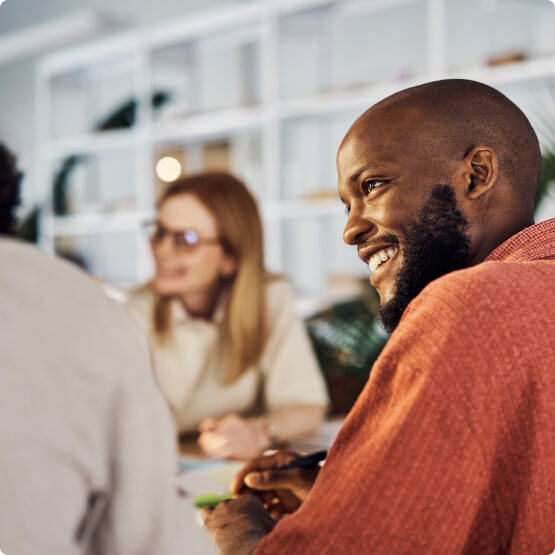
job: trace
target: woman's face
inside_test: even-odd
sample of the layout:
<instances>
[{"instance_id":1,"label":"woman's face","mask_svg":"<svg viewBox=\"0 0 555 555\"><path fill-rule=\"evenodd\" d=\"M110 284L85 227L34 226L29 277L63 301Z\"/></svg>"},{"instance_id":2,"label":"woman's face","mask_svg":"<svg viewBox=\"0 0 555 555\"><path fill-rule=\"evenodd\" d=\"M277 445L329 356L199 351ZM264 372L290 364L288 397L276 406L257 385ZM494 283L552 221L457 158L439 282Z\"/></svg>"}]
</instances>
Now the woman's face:
<instances>
[{"instance_id":1,"label":"woman's face","mask_svg":"<svg viewBox=\"0 0 555 555\"><path fill-rule=\"evenodd\" d=\"M182 295L202 293L213 289L222 277L229 277L235 272L235 262L231 256L227 254L218 239L218 230L215 218L209 210L193 194L182 194L168 198L158 210L157 221L158 225L167 231L161 238L150 240L155 263L154 287L160 295ZM173 232L182 232L194 230L201 242L190 248L174 242Z\"/></svg>"}]
</instances>

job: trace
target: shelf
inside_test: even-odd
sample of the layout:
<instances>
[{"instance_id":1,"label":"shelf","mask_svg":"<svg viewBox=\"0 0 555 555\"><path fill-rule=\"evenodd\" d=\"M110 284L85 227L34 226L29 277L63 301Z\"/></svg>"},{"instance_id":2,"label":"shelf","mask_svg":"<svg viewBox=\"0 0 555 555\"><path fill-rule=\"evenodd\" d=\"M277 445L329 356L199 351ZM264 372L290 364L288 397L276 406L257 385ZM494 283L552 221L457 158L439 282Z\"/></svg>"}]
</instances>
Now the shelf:
<instances>
[{"instance_id":1,"label":"shelf","mask_svg":"<svg viewBox=\"0 0 555 555\"><path fill-rule=\"evenodd\" d=\"M146 142L163 143L187 142L230 135L259 128L264 120L264 111L259 108L239 108L235 109L216 111L204 114L187 116L179 120L172 120L157 122L152 125L152 132L145 126L138 126L128 129L92 133L54 139L44 144L45 154L49 159L60 159L75 154L93 154L113 150L133 147Z\"/></svg>"},{"instance_id":2,"label":"shelf","mask_svg":"<svg viewBox=\"0 0 555 555\"><path fill-rule=\"evenodd\" d=\"M142 34L137 31L129 31L110 37L106 37L89 41L85 44L74 48L60 51L49 55L39 62L38 67L39 74L45 74L49 75L62 74L107 60L110 60L119 55L132 55L136 53L137 45L142 43Z\"/></svg>"},{"instance_id":3,"label":"shelf","mask_svg":"<svg viewBox=\"0 0 555 555\"><path fill-rule=\"evenodd\" d=\"M159 121L152 125L152 133L145 127L138 126L131 129L101 132L55 139L45 144L47 156L52 159L57 159L74 154L96 153L115 149L132 147L142 142L173 143L182 141L189 142L234 134L259 128L273 116L279 120L288 120L329 115L350 110L364 110L376 102L400 89L418 85L430 79L424 76L414 80L374 85L345 92L327 93L285 101L268 106L267 110L260 107L250 107L230 109L188 116L178 120ZM495 86L523 83L552 76L555 72L555 55L491 68L487 67L450 73L449 78L462 78L476 80Z\"/></svg>"},{"instance_id":4,"label":"shelf","mask_svg":"<svg viewBox=\"0 0 555 555\"><path fill-rule=\"evenodd\" d=\"M399 90L415 86L430 81L430 76L423 76L416 79L404 81L392 82L353 89L347 92L336 92L324 93L281 102L278 109L278 117L284 120L328 115L344 111L358 109L363 110L368 108L373 104ZM451 72L445 77L475 80L494 86L517 84L555 76L555 56L550 56L493 67L485 67Z\"/></svg>"},{"instance_id":5,"label":"shelf","mask_svg":"<svg viewBox=\"0 0 555 555\"><path fill-rule=\"evenodd\" d=\"M506 64L495 67L489 67L473 68L465 70L454 71L449 74L449 78L461 78L479 81L494 86L517 84L555 76L555 56L544 56L546 57L533 58L520 62Z\"/></svg>"},{"instance_id":6,"label":"shelf","mask_svg":"<svg viewBox=\"0 0 555 555\"><path fill-rule=\"evenodd\" d=\"M366 109L376 102L400 89L423 83L428 80L425 76L420 79L408 81L374 85L361 88L354 88L349 91L324 93L295 99L282 101L279 106L279 117L284 120L327 115L349 110L360 109Z\"/></svg>"},{"instance_id":7,"label":"shelf","mask_svg":"<svg viewBox=\"0 0 555 555\"><path fill-rule=\"evenodd\" d=\"M57 216L53 218L53 230L54 236L60 236L104 233L117 231L136 230L145 221L154 217L154 211L130 211L128 212L107 213L95 212L64 216ZM293 201L261 202L261 210L264 220L282 220L312 218L335 216L342 216L346 213L339 199L335 201L330 199L318 201Z\"/></svg>"},{"instance_id":8,"label":"shelf","mask_svg":"<svg viewBox=\"0 0 555 555\"><path fill-rule=\"evenodd\" d=\"M136 128L108 131L65 137L45 142L44 147L46 156L51 159L61 159L74 154L94 154L117 149L130 148L135 146L145 139L145 134L141 132L140 127Z\"/></svg>"},{"instance_id":9,"label":"shelf","mask_svg":"<svg viewBox=\"0 0 555 555\"><path fill-rule=\"evenodd\" d=\"M173 23L124 33L118 36L96 40L70 50L52 54L39 64L39 72L49 75L71 71L84 65L97 63L117 55L135 54L168 45L220 32L224 30L255 23L259 24L265 19L336 4L337 0L268 0L264 2L254 3L243 6L233 6L193 17L188 17Z\"/></svg>"},{"instance_id":10,"label":"shelf","mask_svg":"<svg viewBox=\"0 0 555 555\"><path fill-rule=\"evenodd\" d=\"M146 211L135 211L133 212L103 213L97 212L86 214L59 216L53 218L53 232L54 236L69 236L99 234L115 232L130 231L137 231L143 222L153 217L155 213Z\"/></svg>"},{"instance_id":11,"label":"shelf","mask_svg":"<svg viewBox=\"0 0 555 555\"><path fill-rule=\"evenodd\" d=\"M179 120L172 120L156 122L153 126L152 140L156 143L166 143L198 140L239 133L260 127L264 120L264 111L260 108L237 108L215 111L203 114L187 116Z\"/></svg>"},{"instance_id":12,"label":"shelf","mask_svg":"<svg viewBox=\"0 0 555 555\"><path fill-rule=\"evenodd\" d=\"M283 220L300 219L336 216L344 216L345 212L344 208L338 197L337 200L324 200L312 201L306 200L290 201L262 202L262 212L264 219L273 220Z\"/></svg>"}]
</instances>

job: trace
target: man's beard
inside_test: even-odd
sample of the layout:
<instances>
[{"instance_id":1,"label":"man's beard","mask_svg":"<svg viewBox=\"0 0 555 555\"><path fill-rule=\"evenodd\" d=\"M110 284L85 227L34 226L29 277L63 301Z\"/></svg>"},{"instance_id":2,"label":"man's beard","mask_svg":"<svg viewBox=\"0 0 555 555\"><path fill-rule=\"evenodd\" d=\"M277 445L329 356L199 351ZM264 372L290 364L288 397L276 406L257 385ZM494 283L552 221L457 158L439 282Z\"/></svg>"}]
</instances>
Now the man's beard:
<instances>
[{"instance_id":1,"label":"man's beard","mask_svg":"<svg viewBox=\"0 0 555 555\"><path fill-rule=\"evenodd\" d=\"M384 328L390 333L396 328L404 311L412 299L417 296L428 283L443 275L462 267L469 252L470 239L467 233L469 226L468 222L458 208L454 191L451 186L443 184L433 186L416 218L406 224L403 229L403 236L400 241L393 237L395 243L402 248L403 265L396 277L394 297L380 311L380 317Z\"/></svg>"}]
</instances>

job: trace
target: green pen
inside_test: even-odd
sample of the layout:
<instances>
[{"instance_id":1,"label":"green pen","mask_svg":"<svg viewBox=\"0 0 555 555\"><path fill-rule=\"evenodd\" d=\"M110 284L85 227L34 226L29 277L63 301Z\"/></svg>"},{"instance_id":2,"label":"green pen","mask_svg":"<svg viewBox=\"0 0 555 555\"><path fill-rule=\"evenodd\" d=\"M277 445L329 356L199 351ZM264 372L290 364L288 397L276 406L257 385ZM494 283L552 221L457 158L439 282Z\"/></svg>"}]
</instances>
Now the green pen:
<instances>
[{"instance_id":1,"label":"green pen","mask_svg":"<svg viewBox=\"0 0 555 555\"><path fill-rule=\"evenodd\" d=\"M223 494L211 493L200 495L195 496L193 499L193 503L195 507L199 509L207 505L215 506L219 503L225 500L232 499L234 495L230 492Z\"/></svg>"}]
</instances>

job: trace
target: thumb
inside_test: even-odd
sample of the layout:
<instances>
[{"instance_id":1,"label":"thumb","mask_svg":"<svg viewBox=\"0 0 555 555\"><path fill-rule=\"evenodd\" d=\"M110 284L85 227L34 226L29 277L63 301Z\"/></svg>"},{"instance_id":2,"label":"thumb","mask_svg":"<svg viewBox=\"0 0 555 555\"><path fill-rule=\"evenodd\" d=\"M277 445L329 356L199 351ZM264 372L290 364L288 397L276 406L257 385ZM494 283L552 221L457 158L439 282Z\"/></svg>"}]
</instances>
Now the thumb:
<instances>
[{"instance_id":1,"label":"thumb","mask_svg":"<svg viewBox=\"0 0 555 555\"><path fill-rule=\"evenodd\" d=\"M268 490L281 488L284 489L293 489L296 481L294 472L298 469L291 469L287 470L269 470L258 472L252 472L246 475L244 479L245 484L252 489L257 490Z\"/></svg>"},{"instance_id":2,"label":"thumb","mask_svg":"<svg viewBox=\"0 0 555 555\"><path fill-rule=\"evenodd\" d=\"M200 423L198 428L200 432L203 432L210 431L217 427L218 421L217 419L213 418L208 418L206 419Z\"/></svg>"}]
</instances>

